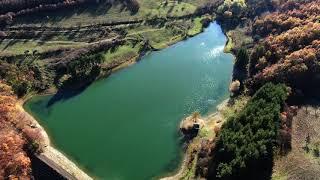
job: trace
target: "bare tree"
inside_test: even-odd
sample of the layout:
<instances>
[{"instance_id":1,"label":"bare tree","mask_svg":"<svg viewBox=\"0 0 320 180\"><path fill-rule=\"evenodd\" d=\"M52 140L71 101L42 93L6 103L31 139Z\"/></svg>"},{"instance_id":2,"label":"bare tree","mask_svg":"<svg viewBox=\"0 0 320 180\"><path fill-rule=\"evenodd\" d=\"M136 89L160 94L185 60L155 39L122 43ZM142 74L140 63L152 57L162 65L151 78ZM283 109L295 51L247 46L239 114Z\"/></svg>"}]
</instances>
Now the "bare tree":
<instances>
[{"instance_id":1,"label":"bare tree","mask_svg":"<svg viewBox=\"0 0 320 180\"><path fill-rule=\"evenodd\" d=\"M317 110L317 106L314 104L311 105L314 111L314 116L317 117L318 117Z\"/></svg>"},{"instance_id":2,"label":"bare tree","mask_svg":"<svg viewBox=\"0 0 320 180\"><path fill-rule=\"evenodd\" d=\"M308 133L305 140L305 146L303 148L308 154L310 150L309 148L309 145L311 141L310 134Z\"/></svg>"},{"instance_id":3,"label":"bare tree","mask_svg":"<svg viewBox=\"0 0 320 180\"><path fill-rule=\"evenodd\" d=\"M308 114L308 105L305 105L305 113Z\"/></svg>"},{"instance_id":4,"label":"bare tree","mask_svg":"<svg viewBox=\"0 0 320 180\"><path fill-rule=\"evenodd\" d=\"M191 118L192 118L193 121L196 121L199 117L200 119L200 113L196 111L196 112L193 113Z\"/></svg>"}]
</instances>

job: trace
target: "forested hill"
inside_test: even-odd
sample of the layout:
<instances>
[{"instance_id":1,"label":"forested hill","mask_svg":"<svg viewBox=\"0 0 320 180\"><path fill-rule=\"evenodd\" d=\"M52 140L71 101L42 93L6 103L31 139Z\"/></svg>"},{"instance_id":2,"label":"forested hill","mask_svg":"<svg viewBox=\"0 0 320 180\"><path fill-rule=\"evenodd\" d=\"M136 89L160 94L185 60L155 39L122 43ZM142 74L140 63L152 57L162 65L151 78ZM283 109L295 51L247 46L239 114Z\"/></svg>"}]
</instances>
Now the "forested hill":
<instances>
[{"instance_id":1,"label":"forested hill","mask_svg":"<svg viewBox=\"0 0 320 180\"><path fill-rule=\"evenodd\" d=\"M299 1L291 0L289 1L262 1L259 3L249 5L250 1L247 2L247 6L243 7L241 11L237 11L230 7L223 16L224 18L229 17L228 20L221 20L226 29L230 29L229 34L233 43L232 51L238 55L237 61L235 67L234 80L239 80L251 94L267 82L284 83L292 88L292 96L298 97L302 97L309 94L314 94L319 90L320 72L319 60L320 58L320 0L303 0ZM249 9L260 9L262 2L268 2L265 7L265 11L263 11L258 14L254 11L246 11ZM248 13L238 13L240 12L247 12Z\"/></svg>"},{"instance_id":2,"label":"forested hill","mask_svg":"<svg viewBox=\"0 0 320 180\"><path fill-rule=\"evenodd\" d=\"M248 82L250 87L255 88L269 81L285 83L294 89L294 93L299 96L302 96L312 92L318 91L320 87L319 83L320 79L320 65L319 61L320 57L320 0L313 0L311 1L289 1L280 6L276 12L260 17L254 21L252 28L252 34L257 44L251 54L249 66L249 73L250 79Z\"/></svg>"}]
</instances>

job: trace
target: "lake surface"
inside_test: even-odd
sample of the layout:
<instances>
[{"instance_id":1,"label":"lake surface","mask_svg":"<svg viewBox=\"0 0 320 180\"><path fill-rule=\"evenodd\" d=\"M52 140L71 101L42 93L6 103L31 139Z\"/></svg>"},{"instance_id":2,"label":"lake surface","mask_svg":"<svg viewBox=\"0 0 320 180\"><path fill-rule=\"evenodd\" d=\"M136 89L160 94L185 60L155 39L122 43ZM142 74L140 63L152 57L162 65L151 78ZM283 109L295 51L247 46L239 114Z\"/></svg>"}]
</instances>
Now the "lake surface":
<instances>
[{"instance_id":1,"label":"lake surface","mask_svg":"<svg viewBox=\"0 0 320 180\"><path fill-rule=\"evenodd\" d=\"M48 106L51 96L35 97L25 104L25 109L38 119L47 131L55 147L60 150L91 175L100 179L113 180L141 180L155 178L177 169L182 158L178 126L181 119L195 111L199 111L204 115L215 110L216 105L223 101L228 95L228 88L232 73L233 59L232 55L223 53L223 49L226 42L226 38L218 24L212 23L204 32L194 37L157 52L153 52L145 56L137 64L119 71L104 79L94 83L78 95L58 101Z\"/></svg>"}]
</instances>

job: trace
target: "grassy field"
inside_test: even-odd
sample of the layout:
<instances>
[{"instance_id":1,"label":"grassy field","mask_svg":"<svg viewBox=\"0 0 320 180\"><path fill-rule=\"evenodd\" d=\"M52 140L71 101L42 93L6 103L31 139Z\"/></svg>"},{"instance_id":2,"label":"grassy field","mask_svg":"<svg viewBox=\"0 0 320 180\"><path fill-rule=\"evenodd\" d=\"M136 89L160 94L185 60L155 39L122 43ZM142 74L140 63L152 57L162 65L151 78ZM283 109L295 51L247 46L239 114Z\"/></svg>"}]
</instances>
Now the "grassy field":
<instances>
[{"instance_id":1,"label":"grassy field","mask_svg":"<svg viewBox=\"0 0 320 180\"><path fill-rule=\"evenodd\" d=\"M129 59L135 57L139 55L139 51L140 45L137 45L133 47L134 46L130 44L127 44L120 46L113 50L111 49L105 52L104 54L105 62L108 63L112 62L113 61L125 59Z\"/></svg>"},{"instance_id":2,"label":"grassy field","mask_svg":"<svg viewBox=\"0 0 320 180\"><path fill-rule=\"evenodd\" d=\"M291 151L287 154L283 156L278 156L275 160L272 179L277 180L291 179L296 180L319 179L320 169L320 159L319 155L315 153L315 150L320 148L319 143L320 134L319 130L320 126L320 118L316 113L316 109L319 114L319 106L313 107L309 106L306 109L306 106L302 106L298 112L298 115L294 118L292 126L292 147ZM306 142L309 135L309 143Z\"/></svg>"},{"instance_id":3,"label":"grassy field","mask_svg":"<svg viewBox=\"0 0 320 180\"><path fill-rule=\"evenodd\" d=\"M190 29L189 29L187 34L190 36L193 36L201 32L202 32L203 28L203 26L201 22L202 18L198 17L194 19L193 22L193 27Z\"/></svg>"},{"instance_id":4,"label":"grassy field","mask_svg":"<svg viewBox=\"0 0 320 180\"><path fill-rule=\"evenodd\" d=\"M52 12L42 12L38 14L28 15L16 18L12 27L22 28L20 26L31 25L39 27L73 27L73 30L61 30L57 31L44 28L34 31L38 34L37 37L26 39L7 39L0 42L0 54L21 54L28 50L41 52L62 47L82 47L90 42L94 42L112 37L113 32L99 34L103 31L107 31L108 27L104 27L99 31L91 31L85 28L86 25L93 25L101 23L134 20L138 19L147 20L152 18L169 17L178 17L194 13L198 6L210 1L211 0L184 0L180 1L170 0L166 1L154 0L138 0L140 4L140 8L137 14L131 14L119 3L111 6L106 4L84 6L77 8L65 10L59 10ZM126 32L128 37L142 37L149 40L151 46L157 49L162 49L183 39L187 36L192 36L201 32L202 28L201 17L193 19L173 20L169 20L163 25L149 25L144 23L135 25L131 27L126 25L116 26ZM131 52L137 51L132 48ZM120 49L121 53L124 50Z\"/></svg>"},{"instance_id":5,"label":"grassy field","mask_svg":"<svg viewBox=\"0 0 320 180\"><path fill-rule=\"evenodd\" d=\"M17 39L19 40L9 39L5 39L1 41L0 46L0 52L4 54L22 54L26 51L32 51L36 50L39 52L43 52L45 51L63 47L75 47L75 48L84 46L88 43L79 42L65 41L41 41L29 40L25 40Z\"/></svg>"},{"instance_id":6,"label":"grassy field","mask_svg":"<svg viewBox=\"0 0 320 180\"><path fill-rule=\"evenodd\" d=\"M224 48L224 52L228 53L232 52L231 51L234 47L233 38L232 40L231 33L227 33L227 36L228 40L226 46Z\"/></svg>"},{"instance_id":7,"label":"grassy field","mask_svg":"<svg viewBox=\"0 0 320 180\"><path fill-rule=\"evenodd\" d=\"M153 26L141 25L137 27L128 30L128 37L134 37L138 36L142 38L148 39L152 47L159 49L165 48L187 37L188 36L193 36L197 34L202 32L203 28L201 21L204 17L198 17L194 19L179 20L175 20L171 22L167 22L163 27Z\"/></svg>"},{"instance_id":8,"label":"grassy field","mask_svg":"<svg viewBox=\"0 0 320 180\"><path fill-rule=\"evenodd\" d=\"M253 43L253 41L252 37L246 34L246 29L237 27L233 30L232 30L227 33L228 41L227 45L225 47L224 51L226 52L230 52L236 49L238 49L242 47Z\"/></svg>"},{"instance_id":9,"label":"grassy field","mask_svg":"<svg viewBox=\"0 0 320 180\"><path fill-rule=\"evenodd\" d=\"M162 27L146 25L138 25L131 27L122 27L123 30L127 31L126 37L130 38L143 39L148 39L151 46L157 49L162 49L183 39L185 36L187 34L192 36L201 32L202 30L201 18L200 17L193 20L183 20L173 21L169 23L170 27L166 26ZM2 53L21 54L27 50L31 51L36 50L40 52L46 51L51 49L55 49L59 47L82 47L89 44L86 42L78 42L70 41L74 36L75 40L80 40L81 34L76 32L70 33L59 34L55 36L51 36L49 40L45 41L40 40L39 38L35 39L29 39L25 40L17 39L7 39L3 40L0 44L0 50ZM137 52L137 50L133 48L130 52ZM88 34L88 37L94 36L93 32L92 34ZM123 48L114 51L119 51L123 52ZM131 46L125 47L128 51L131 47ZM95 38L98 40L103 40L99 38Z\"/></svg>"},{"instance_id":10,"label":"grassy field","mask_svg":"<svg viewBox=\"0 0 320 180\"><path fill-rule=\"evenodd\" d=\"M170 31L164 28L162 28L157 31L153 31L143 32L142 35L148 39L150 40L150 42L151 46L157 49L161 49L167 47L171 44L180 40L181 40L181 36L179 35L175 35Z\"/></svg>"},{"instance_id":11,"label":"grassy field","mask_svg":"<svg viewBox=\"0 0 320 180\"><path fill-rule=\"evenodd\" d=\"M49 12L27 16L19 17L15 23L16 27L23 24L32 24L40 26L42 25L51 26L62 26L66 27L75 26L89 25L97 23L102 23L116 21L124 21L138 19L142 19L158 17L175 16L175 17L182 16L190 14L194 12L198 6L211 0L182 0L181 2L169 0L167 4L163 3L164 1L157 0L153 1L149 0L138 0L140 4L140 8L138 13L132 14L124 9L121 4L116 4L112 6L106 5L108 4L86 6L73 9L67 11L65 10L60 10L53 12Z\"/></svg>"},{"instance_id":12,"label":"grassy field","mask_svg":"<svg viewBox=\"0 0 320 180\"><path fill-rule=\"evenodd\" d=\"M187 36L193 36L201 32L203 28L201 22L202 17L198 17L193 20L192 19L180 20L173 20L169 22L162 26L155 26L144 24L139 24L134 26L128 27L126 26L120 28L127 32L126 37L136 39L145 39L149 40L151 46L157 49L165 48L183 39ZM73 32L66 32L59 34L59 33L48 38L41 36L41 38L25 39L7 39L3 40L0 44L0 49L1 53L20 54L24 53L27 50L31 51L36 50L39 52L43 52L49 50L56 49L60 47L82 47L89 44L89 42L85 42L86 38L90 40L90 37L94 37L93 40L102 40L107 37L99 38L99 35L93 34L96 32L82 34L78 31ZM83 42L75 42L71 40L73 39L79 41L85 41ZM131 51L136 52L137 50L133 48ZM128 49L132 48L129 45L127 48ZM123 50L122 48L118 49L122 52ZM108 36L112 36L109 32ZM42 39L48 39L46 40L40 40Z\"/></svg>"},{"instance_id":13,"label":"grassy field","mask_svg":"<svg viewBox=\"0 0 320 180\"><path fill-rule=\"evenodd\" d=\"M234 116L242 110L246 105L250 98L251 97L245 96L239 96L237 99L236 98L232 104L232 106L228 106L228 107L222 109L220 112L223 116L226 120L227 119L233 116Z\"/></svg>"}]
</instances>

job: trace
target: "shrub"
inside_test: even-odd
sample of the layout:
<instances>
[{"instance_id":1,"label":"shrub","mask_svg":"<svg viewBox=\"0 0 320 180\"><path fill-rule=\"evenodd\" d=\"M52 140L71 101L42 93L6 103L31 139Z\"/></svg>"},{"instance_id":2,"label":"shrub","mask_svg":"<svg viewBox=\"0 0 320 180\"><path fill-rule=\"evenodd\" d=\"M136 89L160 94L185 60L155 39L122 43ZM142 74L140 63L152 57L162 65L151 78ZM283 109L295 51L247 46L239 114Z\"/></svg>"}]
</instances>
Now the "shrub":
<instances>
[{"instance_id":1,"label":"shrub","mask_svg":"<svg viewBox=\"0 0 320 180\"><path fill-rule=\"evenodd\" d=\"M239 80L237 80L233 81L230 85L229 90L231 92L232 96L237 94L239 92L241 84Z\"/></svg>"}]
</instances>

